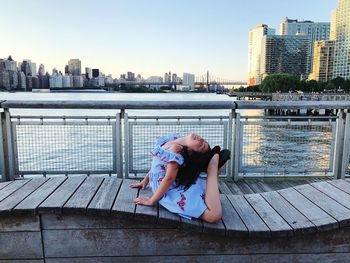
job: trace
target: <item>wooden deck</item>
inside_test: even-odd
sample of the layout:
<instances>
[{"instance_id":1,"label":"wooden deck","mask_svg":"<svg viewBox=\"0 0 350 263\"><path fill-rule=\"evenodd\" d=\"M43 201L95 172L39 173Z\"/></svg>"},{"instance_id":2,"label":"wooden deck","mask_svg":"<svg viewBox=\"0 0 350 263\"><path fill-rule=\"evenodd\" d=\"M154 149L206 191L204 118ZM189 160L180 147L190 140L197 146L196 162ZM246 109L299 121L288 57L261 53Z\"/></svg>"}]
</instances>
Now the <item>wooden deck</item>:
<instances>
[{"instance_id":1,"label":"wooden deck","mask_svg":"<svg viewBox=\"0 0 350 263\"><path fill-rule=\"evenodd\" d=\"M0 244L7 244L0 247L0 259L27 259L33 262L65 262L111 262L115 259L135 260L140 256L147 256L150 261L156 260L153 256L163 257L170 262L174 261L173 255L182 255L184 260L202 260L204 256L212 260L229 260L225 255L235 255L235 262L242 262L244 255L254 255L249 260L260 258L271 260L278 254L288 254L285 260L302 259L309 253L314 260L325 259L340 251L337 260L350 254L350 184L348 180L319 180L315 179L303 180L243 180L237 183L226 181L220 181L221 198L223 209L223 218L218 224L210 224L197 220L187 220L169 212L160 206L149 207L135 205L132 200L138 196L150 196L150 189L142 190L130 188L131 180L108 177L57 177L49 178L17 180L12 182L0 183ZM281 257L276 257L276 263Z\"/></svg>"}]
</instances>

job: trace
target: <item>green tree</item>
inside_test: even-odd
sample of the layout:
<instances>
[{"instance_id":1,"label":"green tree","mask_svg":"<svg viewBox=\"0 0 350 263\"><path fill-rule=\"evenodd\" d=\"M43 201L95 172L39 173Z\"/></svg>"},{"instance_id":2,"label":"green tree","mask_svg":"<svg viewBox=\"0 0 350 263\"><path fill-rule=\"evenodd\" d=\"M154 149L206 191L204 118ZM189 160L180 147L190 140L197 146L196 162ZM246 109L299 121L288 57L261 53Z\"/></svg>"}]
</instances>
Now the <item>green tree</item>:
<instances>
[{"instance_id":1,"label":"green tree","mask_svg":"<svg viewBox=\"0 0 350 263\"><path fill-rule=\"evenodd\" d=\"M327 83L327 85L325 86L325 90L328 91L335 91L337 89L336 85L332 82L331 82Z\"/></svg>"},{"instance_id":2,"label":"green tree","mask_svg":"<svg viewBox=\"0 0 350 263\"><path fill-rule=\"evenodd\" d=\"M345 79L341 77L337 77L333 79L332 78L331 83L333 83L335 86L337 90L340 86L342 88L344 85Z\"/></svg>"},{"instance_id":3,"label":"green tree","mask_svg":"<svg viewBox=\"0 0 350 263\"><path fill-rule=\"evenodd\" d=\"M295 90L299 88L300 84L299 78L295 76L290 74L282 73L275 73L277 74L273 74L269 75L265 78L260 86L260 89L264 92L279 92L277 91L283 92L287 92L291 90Z\"/></svg>"}]
</instances>

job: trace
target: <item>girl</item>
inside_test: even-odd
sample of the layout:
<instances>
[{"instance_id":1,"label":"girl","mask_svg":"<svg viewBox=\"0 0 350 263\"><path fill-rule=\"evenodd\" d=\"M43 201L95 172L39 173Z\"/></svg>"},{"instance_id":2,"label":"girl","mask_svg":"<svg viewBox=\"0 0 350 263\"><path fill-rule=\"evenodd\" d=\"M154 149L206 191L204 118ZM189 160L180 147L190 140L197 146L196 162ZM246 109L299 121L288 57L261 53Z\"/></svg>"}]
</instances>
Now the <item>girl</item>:
<instances>
[{"instance_id":1,"label":"girl","mask_svg":"<svg viewBox=\"0 0 350 263\"><path fill-rule=\"evenodd\" d=\"M197 134L192 134L185 137L180 137L176 134L169 134L158 139L154 149L151 153L154 157L152 162L151 169L144 179L139 183L130 186L145 189L149 182L152 189L153 195L148 198L137 198L133 201L139 205L147 205L151 206L157 203L157 202L170 211L188 219L192 217L199 218L210 223L216 223L222 218L222 211L218 187L219 159L220 147L215 147L211 151L209 145L202 137ZM225 150L221 152L220 168L229 158L229 151ZM207 180L203 179L199 176L199 172L207 170Z\"/></svg>"}]
</instances>

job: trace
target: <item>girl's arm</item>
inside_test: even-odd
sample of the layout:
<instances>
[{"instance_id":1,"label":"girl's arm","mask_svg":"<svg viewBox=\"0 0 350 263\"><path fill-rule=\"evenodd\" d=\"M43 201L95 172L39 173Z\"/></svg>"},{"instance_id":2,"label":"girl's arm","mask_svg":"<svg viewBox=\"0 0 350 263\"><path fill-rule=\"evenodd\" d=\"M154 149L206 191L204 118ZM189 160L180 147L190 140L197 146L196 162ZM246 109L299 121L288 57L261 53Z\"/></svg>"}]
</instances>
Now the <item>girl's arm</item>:
<instances>
[{"instance_id":1,"label":"girl's arm","mask_svg":"<svg viewBox=\"0 0 350 263\"><path fill-rule=\"evenodd\" d=\"M176 162L171 162L167 164L166 174L157 190L156 191L150 198L137 198L133 201L137 204L146 205L153 205L159 201L169 189L172 184L175 180L178 172L179 166Z\"/></svg>"},{"instance_id":2,"label":"girl's arm","mask_svg":"<svg viewBox=\"0 0 350 263\"><path fill-rule=\"evenodd\" d=\"M172 184L175 180L178 172L179 166L178 164L174 162L171 162L167 164L166 174L157 190L153 195L151 198L151 200L155 203L159 201L169 189Z\"/></svg>"}]
</instances>

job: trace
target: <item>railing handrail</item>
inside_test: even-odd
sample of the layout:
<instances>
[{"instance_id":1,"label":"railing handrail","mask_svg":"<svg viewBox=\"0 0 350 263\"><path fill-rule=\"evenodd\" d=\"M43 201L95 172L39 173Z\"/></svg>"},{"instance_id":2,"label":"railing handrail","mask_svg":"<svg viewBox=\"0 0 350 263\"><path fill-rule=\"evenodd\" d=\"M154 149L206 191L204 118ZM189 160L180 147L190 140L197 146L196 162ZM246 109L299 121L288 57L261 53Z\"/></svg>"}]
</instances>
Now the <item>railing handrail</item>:
<instances>
[{"instance_id":1,"label":"railing handrail","mask_svg":"<svg viewBox=\"0 0 350 263\"><path fill-rule=\"evenodd\" d=\"M1 103L1 108L38 108L49 109L51 108L56 109L60 108L73 109L141 109L145 110L148 109L235 109L236 105L234 101L147 101L141 100L119 101L115 100L105 101L98 101L86 100L82 101L72 100L48 101L35 101L13 100L9 100Z\"/></svg>"},{"instance_id":2,"label":"railing handrail","mask_svg":"<svg viewBox=\"0 0 350 263\"><path fill-rule=\"evenodd\" d=\"M229 109L237 109L350 109L350 101L221 101L154 101L132 100L125 101L109 100L104 101L82 100L60 100L56 101L22 100L9 100L1 102L1 108L7 109L12 108L24 108L61 109L141 109L145 110L158 109Z\"/></svg>"}]
</instances>

